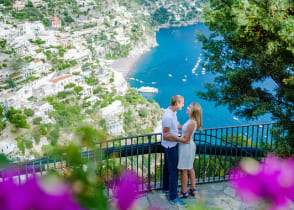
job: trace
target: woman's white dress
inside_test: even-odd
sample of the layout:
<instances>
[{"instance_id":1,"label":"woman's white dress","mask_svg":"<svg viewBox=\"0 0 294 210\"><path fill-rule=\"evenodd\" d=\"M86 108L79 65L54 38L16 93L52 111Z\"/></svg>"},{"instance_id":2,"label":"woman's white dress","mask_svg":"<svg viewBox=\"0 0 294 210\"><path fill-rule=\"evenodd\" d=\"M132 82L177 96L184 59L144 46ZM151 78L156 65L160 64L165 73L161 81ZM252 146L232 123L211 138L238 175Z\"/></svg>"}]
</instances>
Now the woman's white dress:
<instances>
[{"instance_id":1,"label":"woman's white dress","mask_svg":"<svg viewBox=\"0 0 294 210\"><path fill-rule=\"evenodd\" d=\"M191 122L195 123L195 127L192 134L189 144L179 143L179 149L178 147L179 157L178 164L177 168L180 170L187 169L191 169L193 168L194 158L195 160L196 145L194 141L193 140L194 133L197 127L197 125L196 121L192 120L189 120L183 125L182 130L182 136L185 136L186 132L187 132L188 124Z\"/></svg>"}]
</instances>

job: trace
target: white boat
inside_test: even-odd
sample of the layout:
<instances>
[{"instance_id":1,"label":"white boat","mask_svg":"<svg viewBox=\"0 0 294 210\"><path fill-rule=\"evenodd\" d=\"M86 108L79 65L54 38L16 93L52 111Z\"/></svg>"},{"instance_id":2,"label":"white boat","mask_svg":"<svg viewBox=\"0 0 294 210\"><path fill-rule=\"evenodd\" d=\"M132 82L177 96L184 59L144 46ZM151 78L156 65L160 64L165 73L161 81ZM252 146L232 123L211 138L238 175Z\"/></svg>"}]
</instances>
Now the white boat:
<instances>
[{"instance_id":1,"label":"white boat","mask_svg":"<svg viewBox=\"0 0 294 210\"><path fill-rule=\"evenodd\" d=\"M154 93L158 93L158 89L153 87L145 86L143 86L137 90L140 92L147 92Z\"/></svg>"},{"instance_id":2,"label":"white boat","mask_svg":"<svg viewBox=\"0 0 294 210\"><path fill-rule=\"evenodd\" d=\"M143 83L143 81L140 81L140 83Z\"/></svg>"},{"instance_id":3,"label":"white boat","mask_svg":"<svg viewBox=\"0 0 294 210\"><path fill-rule=\"evenodd\" d=\"M169 77L172 77L172 74L168 74Z\"/></svg>"},{"instance_id":4,"label":"white boat","mask_svg":"<svg viewBox=\"0 0 294 210\"><path fill-rule=\"evenodd\" d=\"M237 117L233 116L234 121L235 120L239 120Z\"/></svg>"},{"instance_id":5,"label":"white boat","mask_svg":"<svg viewBox=\"0 0 294 210\"><path fill-rule=\"evenodd\" d=\"M135 80L135 78L129 78L129 80Z\"/></svg>"},{"instance_id":6,"label":"white boat","mask_svg":"<svg viewBox=\"0 0 294 210\"><path fill-rule=\"evenodd\" d=\"M186 82L186 79L182 79L183 82Z\"/></svg>"},{"instance_id":7,"label":"white boat","mask_svg":"<svg viewBox=\"0 0 294 210\"><path fill-rule=\"evenodd\" d=\"M156 82L152 82L152 84L156 84Z\"/></svg>"},{"instance_id":8,"label":"white boat","mask_svg":"<svg viewBox=\"0 0 294 210\"><path fill-rule=\"evenodd\" d=\"M185 78L187 78L187 75L184 75Z\"/></svg>"},{"instance_id":9,"label":"white boat","mask_svg":"<svg viewBox=\"0 0 294 210\"><path fill-rule=\"evenodd\" d=\"M139 79L134 79L137 81L139 81Z\"/></svg>"}]
</instances>

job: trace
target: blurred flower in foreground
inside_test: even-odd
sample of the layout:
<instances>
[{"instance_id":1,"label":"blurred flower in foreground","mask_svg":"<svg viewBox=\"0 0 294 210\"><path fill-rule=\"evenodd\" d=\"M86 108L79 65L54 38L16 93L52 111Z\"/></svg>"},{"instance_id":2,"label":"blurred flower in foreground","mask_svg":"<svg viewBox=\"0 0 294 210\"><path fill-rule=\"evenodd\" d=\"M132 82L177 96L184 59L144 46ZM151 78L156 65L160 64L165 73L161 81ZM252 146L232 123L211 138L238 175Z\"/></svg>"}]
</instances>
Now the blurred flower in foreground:
<instances>
[{"instance_id":1,"label":"blurred flower in foreground","mask_svg":"<svg viewBox=\"0 0 294 210\"><path fill-rule=\"evenodd\" d=\"M114 197L117 207L121 210L126 210L130 208L134 203L142 194L143 193L139 191L139 186L141 183L138 177L134 172L130 171L124 171L121 175L120 179L115 182L113 188L113 193Z\"/></svg>"},{"instance_id":2,"label":"blurred flower in foreground","mask_svg":"<svg viewBox=\"0 0 294 210\"><path fill-rule=\"evenodd\" d=\"M5 182L0 182L0 209L11 210L23 210L32 209L36 210L40 209L69 210L73 210L80 209L79 205L74 201L72 200L70 191L68 187L60 180L55 177L51 177L44 179L35 177L28 179L26 183L19 185L14 183L14 181L12 178L8 178Z\"/></svg>"},{"instance_id":3,"label":"blurred flower in foreground","mask_svg":"<svg viewBox=\"0 0 294 210\"><path fill-rule=\"evenodd\" d=\"M240 168L233 169L231 172L231 176L234 177L230 182L233 189L234 188L241 199L248 202L264 201L268 202L270 206L269 210L288 209L290 200L294 200L294 158L290 159L283 159L273 156L267 156L263 162L259 163L252 159L245 159L240 162Z\"/></svg>"}]
</instances>

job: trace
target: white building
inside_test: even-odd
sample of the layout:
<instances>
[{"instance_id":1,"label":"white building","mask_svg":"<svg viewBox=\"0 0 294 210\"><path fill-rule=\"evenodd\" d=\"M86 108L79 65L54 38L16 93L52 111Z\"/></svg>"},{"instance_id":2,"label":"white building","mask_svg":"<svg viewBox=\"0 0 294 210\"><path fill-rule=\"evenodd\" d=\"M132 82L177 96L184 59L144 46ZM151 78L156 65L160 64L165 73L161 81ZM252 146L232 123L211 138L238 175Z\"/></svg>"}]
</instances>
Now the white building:
<instances>
[{"instance_id":1,"label":"white building","mask_svg":"<svg viewBox=\"0 0 294 210\"><path fill-rule=\"evenodd\" d=\"M71 67L70 66L69 71L71 74L76 73L80 73L82 70L80 65L76 65L78 66Z\"/></svg>"},{"instance_id":2,"label":"white building","mask_svg":"<svg viewBox=\"0 0 294 210\"><path fill-rule=\"evenodd\" d=\"M13 8L18 11L21 10L25 8L25 2L21 1L17 1L13 4Z\"/></svg>"},{"instance_id":3,"label":"white building","mask_svg":"<svg viewBox=\"0 0 294 210\"><path fill-rule=\"evenodd\" d=\"M34 60L25 68L24 73L26 78L30 77L31 76L41 76L42 73L47 74L52 67L50 64L46 63L44 63L40 60Z\"/></svg>"},{"instance_id":4,"label":"white building","mask_svg":"<svg viewBox=\"0 0 294 210\"><path fill-rule=\"evenodd\" d=\"M2 140L4 141L0 141L0 153L5 155L9 155L9 154L14 152L17 148L17 144L15 140Z\"/></svg>"},{"instance_id":5,"label":"white building","mask_svg":"<svg viewBox=\"0 0 294 210\"><path fill-rule=\"evenodd\" d=\"M117 100L115 101L111 104L104 108L100 109L101 114L104 119L110 118L116 116L122 115L124 111L124 108L121 102L122 101Z\"/></svg>"},{"instance_id":6,"label":"white building","mask_svg":"<svg viewBox=\"0 0 294 210\"><path fill-rule=\"evenodd\" d=\"M67 60L75 60L79 62L80 61L85 60L83 59L87 60L90 60L91 58L91 54L90 50L86 49L88 50L82 50L82 51L75 49L72 49L68 50L68 51L64 53L64 59Z\"/></svg>"},{"instance_id":7,"label":"white building","mask_svg":"<svg viewBox=\"0 0 294 210\"><path fill-rule=\"evenodd\" d=\"M92 96L93 94L93 87L88 85L83 85L83 90L81 92L82 96L85 97Z\"/></svg>"},{"instance_id":8,"label":"white building","mask_svg":"<svg viewBox=\"0 0 294 210\"><path fill-rule=\"evenodd\" d=\"M118 136L124 133L123 126L123 120L116 116L109 118L106 119L106 128L108 133L114 136Z\"/></svg>"},{"instance_id":9,"label":"white building","mask_svg":"<svg viewBox=\"0 0 294 210\"><path fill-rule=\"evenodd\" d=\"M117 95L124 95L126 94L128 89L128 85L126 81L121 72L118 72L114 71L114 80L113 84L115 89L116 89L117 93Z\"/></svg>"},{"instance_id":10,"label":"white building","mask_svg":"<svg viewBox=\"0 0 294 210\"><path fill-rule=\"evenodd\" d=\"M38 101L38 102L34 104L34 109L33 109L35 113L35 117L41 117L42 119L42 123L51 123L54 121L50 119L49 116L48 116L51 111L53 111L53 106L48 103L50 102L44 101Z\"/></svg>"},{"instance_id":11,"label":"white building","mask_svg":"<svg viewBox=\"0 0 294 210\"><path fill-rule=\"evenodd\" d=\"M1 103L7 108L12 107L16 109L20 109L21 107L21 103L20 99L16 93L13 92L11 93L4 94L0 96L0 103Z\"/></svg>"}]
</instances>

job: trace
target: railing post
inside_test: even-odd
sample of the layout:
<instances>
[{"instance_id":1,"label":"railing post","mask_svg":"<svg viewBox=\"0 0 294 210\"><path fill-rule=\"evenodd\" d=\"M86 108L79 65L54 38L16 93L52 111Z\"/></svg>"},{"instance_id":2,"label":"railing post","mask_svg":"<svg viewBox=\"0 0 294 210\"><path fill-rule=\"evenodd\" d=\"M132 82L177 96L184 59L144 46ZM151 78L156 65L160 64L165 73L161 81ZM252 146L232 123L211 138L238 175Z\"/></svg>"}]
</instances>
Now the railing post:
<instances>
[{"instance_id":1,"label":"railing post","mask_svg":"<svg viewBox=\"0 0 294 210\"><path fill-rule=\"evenodd\" d=\"M151 172L150 168L151 162L151 137L149 134L148 139L148 190L152 189L151 188L150 184L151 174L150 174Z\"/></svg>"}]
</instances>

